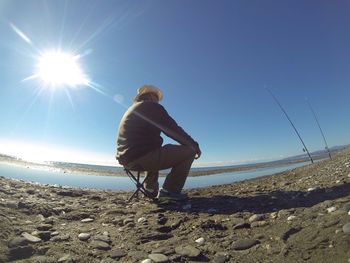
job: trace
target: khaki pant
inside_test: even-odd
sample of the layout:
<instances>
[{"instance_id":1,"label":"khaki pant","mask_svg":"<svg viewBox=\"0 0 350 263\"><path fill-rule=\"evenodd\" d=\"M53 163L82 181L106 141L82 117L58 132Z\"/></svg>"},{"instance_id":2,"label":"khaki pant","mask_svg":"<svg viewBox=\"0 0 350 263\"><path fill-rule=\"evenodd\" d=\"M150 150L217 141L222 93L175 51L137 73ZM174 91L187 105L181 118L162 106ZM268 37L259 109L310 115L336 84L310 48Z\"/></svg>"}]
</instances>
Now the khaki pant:
<instances>
[{"instance_id":1,"label":"khaki pant","mask_svg":"<svg viewBox=\"0 0 350 263\"><path fill-rule=\"evenodd\" d=\"M162 170L171 168L171 172L167 175L163 185L163 188L171 192L177 193L181 192L184 185L190 169L195 157L195 151L192 147L183 145L177 145L167 144L162 147L151 152L147 154L128 164L127 167L131 169L134 167L138 167L146 172L145 188L157 191L159 188L158 178L159 174L159 170Z\"/></svg>"}]
</instances>

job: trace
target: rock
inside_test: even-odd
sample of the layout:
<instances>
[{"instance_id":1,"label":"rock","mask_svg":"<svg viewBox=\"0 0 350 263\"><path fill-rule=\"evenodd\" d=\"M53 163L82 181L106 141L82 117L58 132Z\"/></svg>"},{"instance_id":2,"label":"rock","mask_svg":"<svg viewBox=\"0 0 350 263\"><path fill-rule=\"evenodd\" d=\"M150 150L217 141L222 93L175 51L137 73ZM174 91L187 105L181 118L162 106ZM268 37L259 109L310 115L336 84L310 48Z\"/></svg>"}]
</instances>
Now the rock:
<instances>
[{"instance_id":1,"label":"rock","mask_svg":"<svg viewBox=\"0 0 350 263\"><path fill-rule=\"evenodd\" d=\"M278 213L276 212L272 212L270 215L270 216L272 219L276 219L278 217Z\"/></svg>"},{"instance_id":2,"label":"rock","mask_svg":"<svg viewBox=\"0 0 350 263\"><path fill-rule=\"evenodd\" d=\"M236 250L243 250L248 249L260 243L260 241L253 239L241 239L243 240L239 240L233 243L233 249Z\"/></svg>"},{"instance_id":3,"label":"rock","mask_svg":"<svg viewBox=\"0 0 350 263\"><path fill-rule=\"evenodd\" d=\"M41 239L30 234L26 232L22 233L22 235L25 239L31 243L37 243L42 241Z\"/></svg>"},{"instance_id":4,"label":"rock","mask_svg":"<svg viewBox=\"0 0 350 263\"><path fill-rule=\"evenodd\" d=\"M140 223L146 222L148 220L144 217L139 217L141 218L138 218L137 222Z\"/></svg>"},{"instance_id":5,"label":"rock","mask_svg":"<svg viewBox=\"0 0 350 263\"><path fill-rule=\"evenodd\" d=\"M162 233L168 233L172 231L172 228L169 226L162 226L158 228L157 227L157 231L161 232Z\"/></svg>"},{"instance_id":6,"label":"rock","mask_svg":"<svg viewBox=\"0 0 350 263\"><path fill-rule=\"evenodd\" d=\"M51 229L52 227L52 225L50 224L42 224L38 226L37 229L41 231L47 231Z\"/></svg>"},{"instance_id":7,"label":"rock","mask_svg":"<svg viewBox=\"0 0 350 263\"><path fill-rule=\"evenodd\" d=\"M88 240L91 236L91 234L87 233L80 233L78 236L79 240L84 241Z\"/></svg>"},{"instance_id":8,"label":"rock","mask_svg":"<svg viewBox=\"0 0 350 263\"><path fill-rule=\"evenodd\" d=\"M118 259L119 260L121 258L126 256L127 254L126 252L120 249L115 249L111 251L109 255L110 257L114 259Z\"/></svg>"},{"instance_id":9,"label":"rock","mask_svg":"<svg viewBox=\"0 0 350 263\"><path fill-rule=\"evenodd\" d=\"M228 261L228 257L224 255L215 255L215 257L214 257L212 262L215 263L224 263Z\"/></svg>"},{"instance_id":10,"label":"rock","mask_svg":"<svg viewBox=\"0 0 350 263\"><path fill-rule=\"evenodd\" d=\"M57 231L53 231L55 232L51 232L51 236L53 237L59 235L59 232Z\"/></svg>"},{"instance_id":11,"label":"rock","mask_svg":"<svg viewBox=\"0 0 350 263\"><path fill-rule=\"evenodd\" d=\"M175 248L175 252L180 255L183 256L191 258L195 258L199 256L201 253L202 252L198 249L190 245L186 245L188 246L180 246Z\"/></svg>"},{"instance_id":12,"label":"rock","mask_svg":"<svg viewBox=\"0 0 350 263\"><path fill-rule=\"evenodd\" d=\"M293 215L292 215L288 217L287 220L288 221L290 221L296 219L297 217Z\"/></svg>"},{"instance_id":13,"label":"rock","mask_svg":"<svg viewBox=\"0 0 350 263\"><path fill-rule=\"evenodd\" d=\"M233 227L234 230L237 229L249 228L252 226L248 223L242 222L243 223L239 223L234 226Z\"/></svg>"},{"instance_id":14,"label":"rock","mask_svg":"<svg viewBox=\"0 0 350 263\"><path fill-rule=\"evenodd\" d=\"M117 261L111 258L106 258L102 260L101 259L100 263L116 263L120 261Z\"/></svg>"},{"instance_id":15,"label":"rock","mask_svg":"<svg viewBox=\"0 0 350 263\"><path fill-rule=\"evenodd\" d=\"M123 225L126 225L130 223L134 223L134 222L133 218L127 218L123 220Z\"/></svg>"},{"instance_id":16,"label":"rock","mask_svg":"<svg viewBox=\"0 0 350 263\"><path fill-rule=\"evenodd\" d=\"M92 222L95 220L91 218L84 218L86 219L82 219L81 222L86 223Z\"/></svg>"},{"instance_id":17,"label":"rock","mask_svg":"<svg viewBox=\"0 0 350 263\"><path fill-rule=\"evenodd\" d=\"M50 241L55 242L57 242L66 241L70 239L70 236L68 235L58 235L60 236L55 236L50 239Z\"/></svg>"},{"instance_id":18,"label":"rock","mask_svg":"<svg viewBox=\"0 0 350 263\"><path fill-rule=\"evenodd\" d=\"M222 230L226 230L227 228L227 227L223 225L219 222L217 222L213 220L207 220L209 221L204 221L206 222L201 223L200 227L203 229L207 229Z\"/></svg>"},{"instance_id":19,"label":"rock","mask_svg":"<svg viewBox=\"0 0 350 263\"><path fill-rule=\"evenodd\" d=\"M140 262L142 263L152 263L152 260L150 259L145 259Z\"/></svg>"},{"instance_id":20,"label":"rock","mask_svg":"<svg viewBox=\"0 0 350 263\"><path fill-rule=\"evenodd\" d=\"M59 258L57 262L60 263L72 263L74 262L70 254L67 254L63 255L63 256Z\"/></svg>"},{"instance_id":21,"label":"rock","mask_svg":"<svg viewBox=\"0 0 350 263\"><path fill-rule=\"evenodd\" d=\"M350 223L346 223L348 224L343 225L342 229L344 233L349 234L350 234Z\"/></svg>"},{"instance_id":22,"label":"rock","mask_svg":"<svg viewBox=\"0 0 350 263\"><path fill-rule=\"evenodd\" d=\"M202 237L201 237L197 239L196 238L195 242L200 245L203 245L205 243L205 239Z\"/></svg>"},{"instance_id":23,"label":"rock","mask_svg":"<svg viewBox=\"0 0 350 263\"><path fill-rule=\"evenodd\" d=\"M24 259L30 257L34 254L34 249L30 246L21 246L17 247L14 247L9 249L9 255L8 257L10 261L21 259Z\"/></svg>"},{"instance_id":24,"label":"rock","mask_svg":"<svg viewBox=\"0 0 350 263\"><path fill-rule=\"evenodd\" d=\"M101 235L99 235L95 237L95 240L102 241L110 244L111 242L111 240L109 236Z\"/></svg>"},{"instance_id":25,"label":"rock","mask_svg":"<svg viewBox=\"0 0 350 263\"><path fill-rule=\"evenodd\" d=\"M154 262L159 263L168 262L169 258L168 260L168 257L162 254L150 254L148 255L149 259L150 259Z\"/></svg>"},{"instance_id":26,"label":"rock","mask_svg":"<svg viewBox=\"0 0 350 263\"><path fill-rule=\"evenodd\" d=\"M28 244L28 240L22 237L16 237L12 239L8 242L8 247L10 248L15 247L24 246Z\"/></svg>"},{"instance_id":27,"label":"rock","mask_svg":"<svg viewBox=\"0 0 350 263\"><path fill-rule=\"evenodd\" d=\"M251 227L261 227L265 226L269 224L267 221L255 221L257 222L252 222Z\"/></svg>"},{"instance_id":28,"label":"rock","mask_svg":"<svg viewBox=\"0 0 350 263\"><path fill-rule=\"evenodd\" d=\"M136 260L137 261L139 261L148 257L148 254L142 251L130 251L128 254L128 256Z\"/></svg>"},{"instance_id":29,"label":"rock","mask_svg":"<svg viewBox=\"0 0 350 263\"><path fill-rule=\"evenodd\" d=\"M328 213L331 213L337 210L338 209L334 206L330 207L326 209Z\"/></svg>"},{"instance_id":30,"label":"rock","mask_svg":"<svg viewBox=\"0 0 350 263\"><path fill-rule=\"evenodd\" d=\"M348 203L344 205L343 206L341 209L346 212L349 212L350 210L350 203Z\"/></svg>"},{"instance_id":31,"label":"rock","mask_svg":"<svg viewBox=\"0 0 350 263\"><path fill-rule=\"evenodd\" d=\"M253 222L264 220L266 218L265 214L255 214L251 216L248 220L248 221L252 223Z\"/></svg>"},{"instance_id":32,"label":"rock","mask_svg":"<svg viewBox=\"0 0 350 263\"><path fill-rule=\"evenodd\" d=\"M92 241L90 245L95 248L99 250L110 250L111 248L109 244L105 242L101 241L93 240L95 241Z\"/></svg>"},{"instance_id":33,"label":"rock","mask_svg":"<svg viewBox=\"0 0 350 263\"><path fill-rule=\"evenodd\" d=\"M35 190L30 188L26 190L26 194L27 193L31 195L35 193Z\"/></svg>"},{"instance_id":34,"label":"rock","mask_svg":"<svg viewBox=\"0 0 350 263\"><path fill-rule=\"evenodd\" d=\"M51 236L51 232L49 231L39 231L37 232L38 238L39 236L42 240L46 241L50 240Z\"/></svg>"}]
</instances>

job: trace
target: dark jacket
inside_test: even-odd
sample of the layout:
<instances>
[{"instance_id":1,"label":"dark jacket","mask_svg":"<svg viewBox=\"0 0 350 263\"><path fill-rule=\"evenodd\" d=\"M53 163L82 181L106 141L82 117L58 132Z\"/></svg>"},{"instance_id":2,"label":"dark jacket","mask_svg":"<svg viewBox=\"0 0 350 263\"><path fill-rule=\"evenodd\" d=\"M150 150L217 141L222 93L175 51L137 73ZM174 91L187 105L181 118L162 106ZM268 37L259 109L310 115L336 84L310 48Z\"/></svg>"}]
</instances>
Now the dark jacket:
<instances>
[{"instance_id":1,"label":"dark jacket","mask_svg":"<svg viewBox=\"0 0 350 263\"><path fill-rule=\"evenodd\" d=\"M150 152L162 146L163 140L160 134L162 132L182 145L188 145L193 147L196 152L199 148L198 143L181 128L169 115L162 105L154 102L146 101L134 103L125 113L120 123L117 141L117 153L116 157L120 164L125 165Z\"/></svg>"}]
</instances>

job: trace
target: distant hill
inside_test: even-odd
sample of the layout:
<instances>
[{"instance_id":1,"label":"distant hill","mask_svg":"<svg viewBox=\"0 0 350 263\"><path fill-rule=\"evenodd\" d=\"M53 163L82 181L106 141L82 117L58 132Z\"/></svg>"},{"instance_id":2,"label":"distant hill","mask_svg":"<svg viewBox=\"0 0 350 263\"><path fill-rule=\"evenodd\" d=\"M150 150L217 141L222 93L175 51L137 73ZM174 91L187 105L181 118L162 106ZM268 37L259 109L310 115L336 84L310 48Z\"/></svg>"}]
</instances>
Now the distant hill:
<instances>
[{"instance_id":1,"label":"distant hill","mask_svg":"<svg viewBox=\"0 0 350 263\"><path fill-rule=\"evenodd\" d=\"M318 159L327 158L328 156L328 151L325 149L323 149L321 150L314 151L309 154L313 157L311 158ZM297 155L288 157L280 160L281 161L300 161L309 158L307 154L305 153L306 154ZM331 153L332 154L347 148L350 148L350 144L347 145L335 146L329 148L329 149Z\"/></svg>"}]
</instances>

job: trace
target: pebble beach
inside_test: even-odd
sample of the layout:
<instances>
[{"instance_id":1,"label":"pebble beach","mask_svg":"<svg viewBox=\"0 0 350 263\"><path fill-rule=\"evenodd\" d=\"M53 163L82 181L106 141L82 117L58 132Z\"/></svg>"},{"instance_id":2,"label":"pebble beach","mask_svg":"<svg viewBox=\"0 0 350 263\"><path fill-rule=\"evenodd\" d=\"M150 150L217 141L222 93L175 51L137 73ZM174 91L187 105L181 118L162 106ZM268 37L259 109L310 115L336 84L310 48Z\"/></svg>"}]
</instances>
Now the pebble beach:
<instances>
[{"instance_id":1,"label":"pebble beach","mask_svg":"<svg viewBox=\"0 0 350 263\"><path fill-rule=\"evenodd\" d=\"M332 160L326 160L274 175L223 185L186 190L189 200L181 203L156 203L143 198L127 202L131 192L117 191L79 189L37 184L0 177L0 262L99 262L103 263L124 262L140 262L144 263L159 262L261 262L350 262L350 150L346 149L333 156Z\"/></svg>"}]
</instances>

